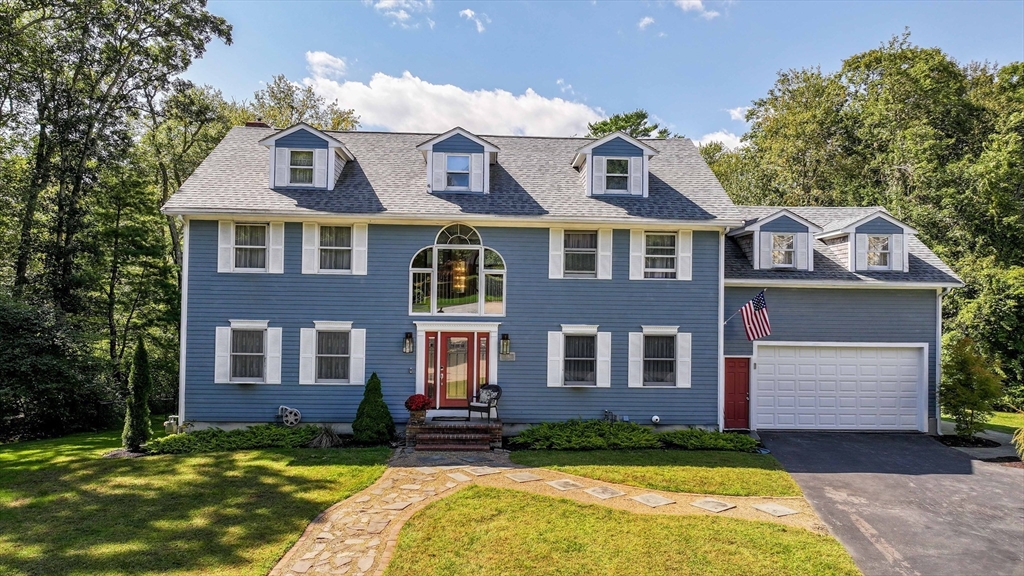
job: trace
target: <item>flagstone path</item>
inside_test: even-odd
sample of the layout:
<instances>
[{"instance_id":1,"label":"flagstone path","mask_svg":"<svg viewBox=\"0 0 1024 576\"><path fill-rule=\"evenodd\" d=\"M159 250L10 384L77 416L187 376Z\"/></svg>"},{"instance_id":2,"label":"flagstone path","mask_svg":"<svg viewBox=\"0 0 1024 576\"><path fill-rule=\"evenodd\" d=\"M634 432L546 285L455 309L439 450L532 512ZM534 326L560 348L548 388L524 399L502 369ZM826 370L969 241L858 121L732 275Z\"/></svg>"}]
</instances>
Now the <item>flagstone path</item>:
<instances>
[{"instance_id":1,"label":"flagstone path","mask_svg":"<svg viewBox=\"0 0 1024 576\"><path fill-rule=\"evenodd\" d=\"M779 523L822 533L828 532L803 497L739 497L658 491L599 481L541 468L530 468L513 464L504 451L481 453L419 452L404 448L396 451L382 477L370 487L334 505L314 519L297 542L270 572L270 576L328 575L379 576L383 574L394 552L400 529L411 516L427 505L471 484L518 490L644 514L690 515L703 514ZM724 509L716 513L708 509Z\"/></svg>"}]
</instances>

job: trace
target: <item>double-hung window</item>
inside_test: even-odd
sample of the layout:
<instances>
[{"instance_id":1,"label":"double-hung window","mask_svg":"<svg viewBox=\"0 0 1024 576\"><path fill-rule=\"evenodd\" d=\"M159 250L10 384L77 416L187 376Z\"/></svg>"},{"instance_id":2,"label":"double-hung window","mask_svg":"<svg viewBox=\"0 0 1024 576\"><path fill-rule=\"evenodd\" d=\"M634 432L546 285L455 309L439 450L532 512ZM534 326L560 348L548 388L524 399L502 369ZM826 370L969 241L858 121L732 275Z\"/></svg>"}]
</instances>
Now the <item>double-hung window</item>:
<instances>
[{"instance_id":1,"label":"double-hung window","mask_svg":"<svg viewBox=\"0 0 1024 576\"><path fill-rule=\"evenodd\" d=\"M644 252L644 278L652 279L676 279L677 233L645 233Z\"/></svg>"},{"instance_id":2,"label":"double-hung window","mask_svg":"<svg viewBox=\"0 0 1024 576\"><path fill-rule=\"evenodd\" d=\"M349 271L352 267L352 228L345 226L319 226L319 270Z\"/></svg>"},{"instance_id":3,"label":"double-hung window","mask_svg":"<svg viewBox=\"0 0 1024 576\"><path fill-rule=\"evenodd\" d=\"M597 278L597 273L598 232L594 231L564 231L564 276L568 278Z\"/></svg>"},{"instance_id":4,"label":"double-hung window","mask_svg":"<svg viewBox=\"0 0 1024 576\"><path fill-rule=\"evenodd\" d=\"M312 185L314 180L314 151L310 150L289 150L289 183L295 185Z\"/></svg>"},{"instance_id":5,"label":"double-hung window","mask_svg":"<svg viewBox=\"0 0 1024 576\"><path fill-rule=\"evenodd\" d=\"M231 329L230 356L230 380L234 382L264 382L266 366L266 330L240 329Z\"/></svg>"},{"instance_id":6,"label":"double-hung window","mask_svg":"<svg viewBox=\"0 0 1024 576\"><path fill-rule=\"evenodd\" d=\"M887 235L870 235L867 240L867 263L869 269L890 269L890 237Z\"/></svg>"},{"instance_id":7,"label":"double-hung window","mask_svg":"<svg viewBox=\"0 0 1024 576\"><path fill-rule=\"evenodd\" d=\"M606 158L605 185L605 190L612 192L629 192L629 168L630 160L627 158Z\"/></svg>"},{"instance_id":8,"label":"double-hung window","mask_svg":"<svg viewBox=\"0 0 1024 576\"><path fill-rule=\"evenodd\" d=\"M350 364L350 333L346 331L333 331L317 330L316 335L316 373L315 382L320 383L348 383L350 378L349 370Z\"/></svg>"},{"instance_id":9,"label":"double-hung window","mask_svg":"<svg viewBox=\"0 0 1024 576\"><path fill-rule=\"evenodd\" d=\"M676 342L676 336L670 335L643 335L643 386L676 386L675 370Z\"/></svg>"},{"instance_id":10,"label":"double-hung window","mask_svg":"<svg viewBox=\"0 0 1024 576\"><path fill-rule=\"evenodd\" d=\"M265 270L267 262L267 238L268 226L264 224L235 224L234 229L234 269L241 269Z\"/></svg>"},{"instance_id":11,"label":"double-hung window","mask_svg":"<svg viewBox=\"0 0 1024 576\"><path fill-rule=\"evenodd\" d=\"M776 233L771 235L772 243L772 267L791 268L795 265L795 234L780 234Z\"/></svg>"},{"instance_id":12,"label":"double-hung window","mask_svg":"<svg viewBox=\"0 0 1024 576\"><path fill-rule=\"evenodd\" d=\"M466 154L446 154L446 190L468 190L470 185L470 155Z\"/></svg>"},{"instance_id":13,"label":"double-hung window","mask_svg":"<svg viewBox=\"0 0 1024 576\"><path fill-rule=\"evenodd\" d=\"M597 354L596 335L564 335L564 386L597 386Z\"/></svg>"}]
</instances>

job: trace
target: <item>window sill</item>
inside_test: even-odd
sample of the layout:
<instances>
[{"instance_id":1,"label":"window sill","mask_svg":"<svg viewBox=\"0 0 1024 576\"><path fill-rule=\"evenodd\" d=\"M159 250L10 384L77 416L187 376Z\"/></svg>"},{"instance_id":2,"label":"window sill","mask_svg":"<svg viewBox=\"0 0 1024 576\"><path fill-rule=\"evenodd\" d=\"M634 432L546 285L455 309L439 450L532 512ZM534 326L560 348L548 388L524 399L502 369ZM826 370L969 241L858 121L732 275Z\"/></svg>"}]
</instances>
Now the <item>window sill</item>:
<instances>
[{"instance_id":1,"label":"window sill","mask_svg":"<svg viewBox=\"0 0 1024 576\"><path fill-rule=\"evenodd\" d=\"M365 384L356 383L345 381L339 381L337 382L324 382L304 383L300 383L301 386L352 386L361 387Z\"/></svg>"},{"instance_id":2,"label":"window sill","mask_svg":"<svg viewBox=\"0 0 1024 576\"><path fill-rule=\"evenodd\" d=\"M599 387L595 384L564 384L560 387L567 388L574 388L591 389L595 389Z\"/></svg>"},{"instance_id":3,"label":"window sill","mask_svg":"<svg viewBox=\"0 0 1024 576\"><path fill-rule=\"evenodd\" d=\"M563 273L563 279L572 280L593 280L598 279L595 272L593 275L571 275L567 273Z\"/></svg>"},{"instance_id":4,"label":"window sill","mask_svg":"<svg viewBox=\"0 0 1024 576\"><path fill-rule=\"evenodd\" d=\"M229 273L252 273L257 274L264 273L268 273L267 268L233 268Z\"/></svg>"},{"instance_id":5,"label":"window sill","mask_svg":"<svg viewBox=\"0 0 1024 576\"><path fill-rule=\"evenodd\" d=\"M233 379L227 382L231 384L252 385L260 385L269 384L264 380L243 380Z\"/></svg>"},{"instance_id":6,"label":"window sill","mask_svg":"<svg viewBox=\"0 0 1024 576\"><path fill-rule=\"evenodd\" d=\"M345 269L318 269L316 274L335 275L352 275L351 269L343 270Z\"/></svg>"}]
</instances>

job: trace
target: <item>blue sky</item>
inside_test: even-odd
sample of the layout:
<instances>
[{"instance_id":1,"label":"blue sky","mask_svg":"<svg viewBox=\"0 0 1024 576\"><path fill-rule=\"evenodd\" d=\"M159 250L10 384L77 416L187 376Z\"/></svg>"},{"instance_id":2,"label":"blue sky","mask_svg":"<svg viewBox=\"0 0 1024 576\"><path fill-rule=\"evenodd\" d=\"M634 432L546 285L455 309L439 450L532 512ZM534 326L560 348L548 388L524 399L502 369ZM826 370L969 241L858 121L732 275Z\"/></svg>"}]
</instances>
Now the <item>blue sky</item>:
<instances>
[{"instance_id":1,"label":"blue sky","mask_svg":"<svg viewBox=\"0 0 1024 576\"><path fill-rule=\"evenodd\" d=\"M212 44L206 56L187 73L189 79L218 87L227 98L246 99L275 73L313 86L321 94L357 111L364 129L440 132L458 124L481 134L583 135L587 122L614 113L644 107L674 131L695 139L719 138L729 142L746 130L736 111L767 92L780 69L818 66L835 71L845 57L875 47L909 27L915 44L938 47L962 63L977 59L1003 63L1024 59L1024 2L884 2L738 1L686 0L645 2L599 1L494 2L421 0L311 1L210 1L209 9L234 24L234 45Z\"/></svg>"}]
</instances>

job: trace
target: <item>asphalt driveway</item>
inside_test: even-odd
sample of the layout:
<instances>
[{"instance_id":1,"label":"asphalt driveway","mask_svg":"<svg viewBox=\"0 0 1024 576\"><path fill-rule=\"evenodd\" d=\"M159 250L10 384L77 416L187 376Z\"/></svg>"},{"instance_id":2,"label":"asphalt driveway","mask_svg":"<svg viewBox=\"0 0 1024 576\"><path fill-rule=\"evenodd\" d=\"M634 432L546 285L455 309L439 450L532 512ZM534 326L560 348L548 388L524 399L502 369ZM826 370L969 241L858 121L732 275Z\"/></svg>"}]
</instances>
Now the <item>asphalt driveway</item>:
<instances>
[{"instance_id":1,"label":"asphalt driveway","mask_svg":"<svg viewBox=\"0 0 1024 576\"><path fill-rule=\"evenodd\" d=\"M912 434L765 432L759 436L797 482L815 510L851 554L858 567L868 576L893 574L930 576L951 575L1024 575L1024 470L978 461L927 436Z\"/></svg>"}]
</instances>

